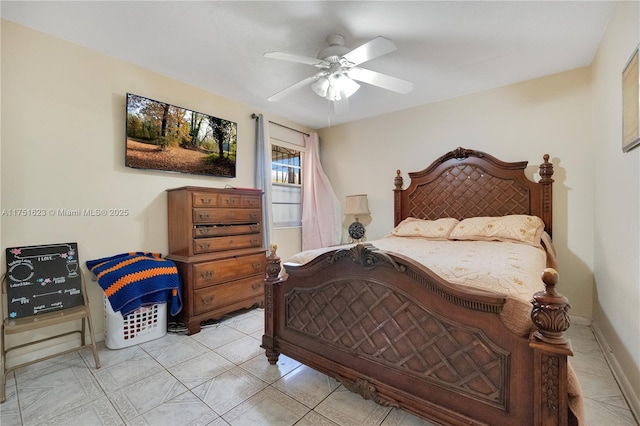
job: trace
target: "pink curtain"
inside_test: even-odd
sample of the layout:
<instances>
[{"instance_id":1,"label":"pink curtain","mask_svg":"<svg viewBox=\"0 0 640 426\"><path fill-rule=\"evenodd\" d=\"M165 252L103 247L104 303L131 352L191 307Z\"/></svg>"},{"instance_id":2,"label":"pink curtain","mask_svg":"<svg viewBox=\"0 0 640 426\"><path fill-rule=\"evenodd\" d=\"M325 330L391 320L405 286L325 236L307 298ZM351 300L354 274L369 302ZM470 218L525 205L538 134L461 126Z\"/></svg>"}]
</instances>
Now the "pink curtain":
<instances>
[{"instance_id":1,"label":"pink curtain","mask_svg":"<svg viewBox=\"0 0 640 426\"><path fill-rule=\"evenodd\" d=\"M308 136L305 135L305 152L303 168L302 232L302 250L309 250L339 244L341 240L341 207L328 178L322 170L319 155L319 139L317 133L313 133Z\"/></svg>"}]
</instances>

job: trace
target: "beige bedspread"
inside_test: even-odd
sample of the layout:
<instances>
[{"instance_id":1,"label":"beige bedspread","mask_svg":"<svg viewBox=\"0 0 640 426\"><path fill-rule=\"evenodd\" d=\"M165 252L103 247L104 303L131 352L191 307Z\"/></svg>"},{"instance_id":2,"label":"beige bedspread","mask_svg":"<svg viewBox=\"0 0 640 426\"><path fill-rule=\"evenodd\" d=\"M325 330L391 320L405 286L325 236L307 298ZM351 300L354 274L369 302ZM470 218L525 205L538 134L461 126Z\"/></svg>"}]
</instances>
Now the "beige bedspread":
<instances>
[{"instance_id":1,"label":"beige bedspread","mask_svg":"<svg viewBox=\"0 0 640 426\"><path fill-rule=\"evenodd\" d=\"M388 236L370 243L379 249L394 252L413 259L427 267L449 282L496 292L508 296L501 317L505 325L515 333L522 336L528 336L532 325L530 318L531 306L530 302L534 293L545 289L541 280L541 274L546 266L546 254L543 248L515 242L483 241L435 241L422 238ZM338 248L332 247L298 253L284 264L303 264L323 253Z\"/></svg>"}]
</instances>

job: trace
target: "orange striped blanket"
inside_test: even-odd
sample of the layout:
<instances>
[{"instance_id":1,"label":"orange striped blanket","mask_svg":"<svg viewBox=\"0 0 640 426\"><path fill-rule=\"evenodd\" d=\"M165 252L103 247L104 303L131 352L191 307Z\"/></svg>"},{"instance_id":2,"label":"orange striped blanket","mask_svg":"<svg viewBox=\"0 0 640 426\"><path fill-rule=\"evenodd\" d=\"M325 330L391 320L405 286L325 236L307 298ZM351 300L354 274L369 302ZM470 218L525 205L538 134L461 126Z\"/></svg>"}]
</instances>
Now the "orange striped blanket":
<instances>
[{"instance_id":1,"label":"orange striped blanket","mask_svg":"<svg viewBox=\"0 0 640 426\"><path fill-rule=\"evenodd\" d=\"M169 304L171 316L175 316L182 308L180 279L175 265L171 260L162 259L161 254L148 252L128 252L109 257L86 261L86 265L96 278L115 312L120 311L123 316L127 316L144 304L165 303Z\"/></svg>"}]
</instances>

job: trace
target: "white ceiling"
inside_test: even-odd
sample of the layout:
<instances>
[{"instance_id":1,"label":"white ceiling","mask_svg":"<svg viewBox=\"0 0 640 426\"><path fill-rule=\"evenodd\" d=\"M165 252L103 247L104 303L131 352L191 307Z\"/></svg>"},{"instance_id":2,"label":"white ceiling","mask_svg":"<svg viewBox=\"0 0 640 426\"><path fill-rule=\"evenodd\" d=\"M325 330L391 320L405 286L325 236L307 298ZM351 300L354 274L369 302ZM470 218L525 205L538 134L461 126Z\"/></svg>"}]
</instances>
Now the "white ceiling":
<instances>
[{"instance_id":1,"label":"white ceiling","mask_svg":"<svg viewBox=\"0 0 640 426\"><path fill-rule=\"evenodd\" d=\"M319 128L403 109L589 65L593 58L615 3L610 1L443 1L353 1L256 1L68 1L4 1L0 1L0 14L4 18L143 67L313 128ZM279 51L314 57L326 46L324 38L333 33L343 34L347 47L354 48L380 35L395 41L398 50L360 65L366 68L414 82L413 92L403 95L364 84L351 100L348 114L335 115L327 102L305 87L276 102L267 102L268 97L316 72L313 66L264 58L264 52ZM162 93L138 93L162 101Z\"/></svg>"}]
</instances>

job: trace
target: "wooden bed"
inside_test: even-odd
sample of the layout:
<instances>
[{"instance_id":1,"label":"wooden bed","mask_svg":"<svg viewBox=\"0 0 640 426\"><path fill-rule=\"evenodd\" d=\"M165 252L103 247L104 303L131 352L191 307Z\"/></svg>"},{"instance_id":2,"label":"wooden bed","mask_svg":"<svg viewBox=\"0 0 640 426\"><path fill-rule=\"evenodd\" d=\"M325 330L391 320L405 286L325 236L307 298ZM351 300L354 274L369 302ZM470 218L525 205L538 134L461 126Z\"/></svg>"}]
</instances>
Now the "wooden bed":
<instances>
[{"instance_id":1,"label":"wooden bed","mask_svg":"<svg viewBox=\"0 0 640 426\"><path fill-rule=\"evenodd\" d=\"M568 300L555 291L558 275L554 257L548 257L547 268L540 272L545 290L532 294L531 331L527 336L517 335L506 326L500 314L506 297L494 292L474 290L451 284L420 264L402 255L375 249L372 245L361 244L327 251L304 265L282 267L274 247L267 261L267 277L265 281L265 332L261 341L269 362L274 365L281 353L338 380L348 389L385 406L404 409L418 416L441 424L532 425L567 425L577 421L570 408L571 370L566 360L572 353L570 344L563 334L569 326ZM395 178L394 205L395 226L408 217L433 220L444 217L463 218L486 216L531 215L541 217L548 234L552 235L552 183L553 167L547 154L539 168L540 182L530 181L524 174L527 162L503 162L483 152L459 148L445 154L424 170L409 174L411 182L405 190L400 170Z\"/></svg>"}]
</instances>

